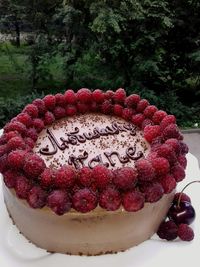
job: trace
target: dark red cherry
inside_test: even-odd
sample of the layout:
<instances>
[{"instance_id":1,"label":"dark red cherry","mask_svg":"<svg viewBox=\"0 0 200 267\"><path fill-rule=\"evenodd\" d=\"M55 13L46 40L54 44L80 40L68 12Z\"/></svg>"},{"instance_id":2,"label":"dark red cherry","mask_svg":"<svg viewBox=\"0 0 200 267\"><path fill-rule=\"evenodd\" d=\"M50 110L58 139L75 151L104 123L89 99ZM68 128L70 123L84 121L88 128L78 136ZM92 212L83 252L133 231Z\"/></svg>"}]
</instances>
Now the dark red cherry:
<instances>
[{"instance_id":1,"label":"dark red cherry","mask_svg":"<svg viewBox=\"0 0 200 267\"><path fill-rule=\"evenodd\" d=\"M194 221L195 217L195 211L191 203L185 201L181 201L179 204L179 205L176 203L172 204L172 205L169 210L168 215L169 219L173 220L177 225L182 224L190 224Z\"/></svg>"}]
</instances>

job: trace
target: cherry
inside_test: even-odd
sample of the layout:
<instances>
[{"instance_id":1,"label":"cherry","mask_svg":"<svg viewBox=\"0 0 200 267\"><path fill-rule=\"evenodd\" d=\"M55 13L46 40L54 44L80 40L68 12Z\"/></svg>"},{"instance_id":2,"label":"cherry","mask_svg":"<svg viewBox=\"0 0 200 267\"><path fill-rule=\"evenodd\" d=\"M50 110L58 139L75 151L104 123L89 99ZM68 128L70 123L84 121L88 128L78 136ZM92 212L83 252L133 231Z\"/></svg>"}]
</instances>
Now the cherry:
<instances>
[{"instance_id":1,"label":"cherry","mask_svg":"<svg viewBox=\"0 0 200 267\"><path fill-rule=\"evenodd\" d=\"M169 219L170 219L176 223L177 225L182 224L190 224L194 221L195 217L195 211L193 207L190 202L184 201L179 202L181 203L173 203L169 210L168 215Z\"/></svg>"}]
</instances>

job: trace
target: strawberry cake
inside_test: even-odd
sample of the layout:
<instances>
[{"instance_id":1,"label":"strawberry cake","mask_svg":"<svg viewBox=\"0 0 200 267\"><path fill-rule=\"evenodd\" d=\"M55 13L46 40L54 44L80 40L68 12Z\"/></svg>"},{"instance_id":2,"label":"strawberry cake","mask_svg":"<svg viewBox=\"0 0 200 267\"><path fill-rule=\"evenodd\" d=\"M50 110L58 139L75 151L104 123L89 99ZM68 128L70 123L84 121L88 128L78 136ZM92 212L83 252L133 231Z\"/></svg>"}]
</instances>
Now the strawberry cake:
<instances>
[{"instance_id":1,"label":"strawberry cake","mask_svg":"<svg viewBox=\"0 0 200 267\"><path fill-rule=\"evenodd\" d=\"M150 104L146 99L141 99L139 95L135 94L127 96L125 90L121 88L115 91L108 91L104 92L98 89L93 91L83 88L78 91L68 90L63 94L48 95L41 99L37 99L25 107L22 112L5 125L3 134L0 139L0 171L3 175L3 190L5 203L10 216L23 235L34 244L48 251L78 255L96 255L123 251L148 239L154 234L165 217L171 205L177 183L183 180L185 176L187 146L183 143L181 134L176 124L176 118Z\"/></svg>"}]
</instances>

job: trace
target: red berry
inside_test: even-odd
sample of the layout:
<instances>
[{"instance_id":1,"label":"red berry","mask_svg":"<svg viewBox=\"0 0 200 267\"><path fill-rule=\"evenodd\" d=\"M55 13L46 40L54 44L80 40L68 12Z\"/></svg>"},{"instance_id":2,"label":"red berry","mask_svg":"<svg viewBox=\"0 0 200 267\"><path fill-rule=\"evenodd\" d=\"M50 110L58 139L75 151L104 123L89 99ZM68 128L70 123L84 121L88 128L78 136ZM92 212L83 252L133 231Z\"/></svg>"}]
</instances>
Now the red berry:
<instances>
[{"instance_id":1,"label":"red berry","mask_svg":"<svg viewBox=\"0 0 200 267\"><path fill-rule=\"evenodd\" d=\"M110 90L107 90L105 93L105 99L110 100L112 100L114 96L114 92Z\"/></svg>"},{"instance_id":2,"label":"red berry","mask_svg":"<svg viewBox=\"0 0 200 267\"><path fill-rule=\"evenodd\" d=\"M14 137L12 138L8 141L7 146L9 151L19 149L23 149L21 150L25 149L26 146L24 140L20 137Z\"/></svg>"},{"instance_id":3,"label":"red berry","mask_svg":"<svg viewBox=\"0 0 200 267\"><path fill-rule=\"evenodd\" d=\"M22 199L26 199L29 191L31 189L31 185L28 179L25 177L21 175L21 176L16 177L16 179L15 190L18 197Z\"/></svg>"},{"instance_id":4,"label":"red berry","mask_svg":"<svg viewBox=\"0 0 200 267\"><path fill-rule=\"evenodd\" d=\"M165 144L170 145L172 147L176 154L177 156L180 152L180 144L178 140L174 138L169 138L171 139L167 139L165 142Z\"/></svg>"},{"instance_id":5,"label":"red berry","mask_svg":"<svg viewBox=\"0 0 200 267\"><path fill-rule=\"evenodd\" d=\"M42 187L47 188L51 187L55 184L54 183L56 172L54 169L49 168L45 168L45 169L41 174L39 179L40 181L40 183Z\"/></svg>"},{"instance_id":6,"label":"red berry","mask_svg":"<svg viewBox=\"0 0 200 267\"><path fill-rule=\"evenodd\" d=\"M103 208L109 211L114 211L118 209L120 207L121 203L121 197L119 191L117 189L110 187L109 187L105 189L100 193L99 200L99 205Z\"/></svg>"},{"instance_id":7,"label":"red berry","mask_svg":"<svg viewBox=\"0 0 200 267\"><path fill-rule=\"evenodd\" d=\"M102 165L98 165L94 167L92 171L92 176L94 177L95 183L99 189L103 189L108 185L110 184L112 177L112 172L108 169Z\"/></svg>"},{"instance_id":8,"label":"red berry","mask_svg":"<svg viewBox=\"0 0 200 267\"><path fill-rule=\"evenodd\" d=\"M183 143L185 142L180 141L180 153L183 155L187 154L189 150L189 149L187 145L188 144Z\"/></svg>"},{"instance_id":9,"label":"red berry","mask_svg":"<svg viewBox=\"0 0 200 267\"><path fill-rule=\"evenodd\" d=\"M136 109L136 110L138 113L142 113L149 104L149 102L145 99L141 99L138 103Z\"/></svg>"},{"instance_id":10,"label":"red berry","mask_svg":"<svg viewBox=\"0 0 200 267\"><path fill-rule=\"evenodd\" d=\"M125 210L131 212L135 212L143 208L144 207L144 203L145 201L144 196L141 192L132 190L134 191L130 191L124 194L123 197L122 202Z\"/></svg>"},{"instance_id":11,"label":"red berry","mask_svg":"<svg viewBox=\"0 0 200 267\"><path fill-rule=\"evenodd\" d=\"M55 118L52 112L47 111L45 114L44 119L44 124L47 125L51 125L55 120Z\"/></svg>"},{"instance_id":12,"label":"red berry","mask_svg":"<svg viewBox=\"0 0 200 267\"><path fill-rule=\"evenodd\" d=\"M152 165L148 160L144 159L141 159L135 162L137 163L135 165L137 169L138 175L138 179L142 181L151 181L154 177L155 176L154 169L152 166Z\"/></svg>"},{"instance_id":13,"label":"red berry","mask_svg":"<svg viewBox=\"0 0 200 267\"><path fill-rule=\"evenodd\" d=\"M8 188L14 188L16 184L16 180L18 175L19 174L15 172L17 171L11 170L7 170L4 174L3 176L4 180L4 182Z\"/></svg>"},{"instance_id":14,"label":"red berry","mask_svg":"<svg viewBox=\"0 0 200 267\"><path fill-rule=\"evenodd\" d=\"M105 97L103 91L98 89L96 89L96 90L92 92L92 97L93 101L95 101L97 103L102 103L103 102Z\"/></svg>"},{"instance_id":15,"label":"red berry","mask_svg":"<svg viewBox=\"0 0 200 267\"><path fill-rule=\"evenodd\" d=\"M72 116L76 114L77 113L77 109L76 106L72 105L68 105L66 109L66 115L68 116Z\"/></svg>"},{"instance_id":16,"label":"red berry","mask_svg":"<svg viewBox=\"0 0 200 267\"><path fill-rule=\"evenodd\" d=\"M85 88L80 89L77 93L77 99L82 103L88 103L92 101L92 93L89 89Z\"/></svg>"},{"instance_id":17,"label":"red berry","mask_svg":"<svg viewBox=\"0 0 200 267\"><path fill-rule=\"evenodd\" d=\"M2 173L2 174L6 171L8 167L7 160L7 154L4 154L4 155L0 157L0 173Z\"/></svg>"},{"instance_id":18,"label":"red berry","mask_svg":"<svg viewBox=\"0 0 200 267\"><path fill-rule=\"evenodd\" d=\"M74 168L70 166L64 165L57 171L55 178L55 180L54 182L56 187L63 189L68 188L72 188L75 183L76 179L76 172Z\"/></svg>"},{"instance_id":19,"label":"red berry","mask_svg":"<svg viewBox=\"0 0 200 267\"><path fill-rule=\"evenodd\" d=\"M172 148L173 147L167 144L162 144L156 151L158 155L158 156L166 158L169 162L173 164L173 163L177 161L177 160L174 149Z\"/></svg>"},{"instance_id":20,"label":"red berry","mask_svg":"<svg viewBox=\"0 0 200 267\"><path fill-rule=\"evenodd\" d=\"M67 90L64 95L64 96L66 103L71 104L75 104L77 99L77 97L74 91L72 90Z\"/></svg>"},{"instance_id":21,"label":"red berry","mask_svg":"<svg viewBox=\"0 0 200 267\"><path fill-rule=\"evenodd\" d=\"M186 224L180 224L178 227L178 235L181 240L186 241L192 241L194 238L194 233L191 227Z\"/></svg>"},{"instance_id":22,"label":"red berry","mask_svg":"<svg viewBox=\"0 0 200 267\"><path fill-rule=\"evenodd\" d=\"M90 190L86 188L82 189L81 189L74 194L72 198L72 201L73 207L76 211L84 213L88 212L96 208L98 202L95 193Z\"/></svg>"},{"instance_id":23,"label":"red berry","mask_svg":"<svg viewBox=\"0 0 200 267\"><path fill-rule=\"evenodd\" d=\"M13 121L15 122L11 122L7 124L6 125L4 128L4 132L6 133L12 131L16 131L21 134L24 134L26 130L26 126L22 123L18 121Z\"/></svg>"},{"instance_id":24,"label":"red berry","mask_svg":"<svg viewBox=\"0 0 200 267\"><path fill-rule=\"evenodd\" d=\"M156 106L152 105L150 105L146 107L143 113L145 117L149 118L153 118L152 117L157 110L158 110Z\"/></svg>"},{"instance_id":25,"label":"red berry","mask_svg":"<svg viewBox=\"0 0 200 267\"><path fill-rule=\"evenodd\" d=\"M187 160L185 156L183 155L179 155L177 159L180 165L185 169L187 165Z\"/></svg>"},{"instance_id":26,"label":"red berry","mask_svg":"<svg viewBox=\"0 0 200 267\"><path fill-rule=\"evenodd\" d=\"M119 104L115 104L113 107L113 111L115 115L121 117L123 111L123 107Z\"/></svg>"},{"instance_id":27,"label":"red berry","mask_svg":"<svg viewBox=\"0 0 200 267\"><path fill-rule=\"evenodd\" d=\"M56 101L56 105L63 107L65 107L66 103L65 100L65 96L63 94L59 93L58 92L55 96Z\"/></svg>"},{"instance_id":28,"label":"red berry","mask_svg":"<svg viewBox=\"0 0 200 267\"><path fill-rule=\"evenodd\" d=\"M32 120L31 116L27 113L20 113L17 117L17 121L18 121L28 127L30 127L32 124Z\"/></svg>"},{"instance_id":29,"label":"red berry","mask_svg":"<svg viewBox=\"0 0 200 267\"><path fill-rule=\"evenodd\" d=\"M102 113L107 114L111 114L113 111L113 106L109 100L106 100L102 103L101 108Z\"/></svg>"},{"instance_id":30,"label":"red berry","mask_svg":"<svg viewBox=\"0 0 200 267\"><path fill-rule=\"evenodd\" d=\"M35 141L37 141L38 135L37 130L34 128L29 128L28 130L27 128L26 135L26 136L30 138Z\"/></svg>"},{"instance_id":31,"label":"red berry","mask_svg":"<svg viewBox=\"0 0 200 267\"><path fill-rule=\"evenodd\" d=\"M93 101L92 104L91 102L89 108L91 112L95 112L99 111L100 106L99 105L99 104Z\"/></svg>"},{"instance_id":32,"label":"red berry","mask_svg":"<svg viewBox=\"0 0 200 267\"><path fill-rule=\"evenodd\" d=\"M30 154L26 156L23 168L24 171L27 176L33 178L37 178L44 170L46 166L42 158L35 154Z\"/></svg>"},{"instance_id":33,"label":"red berry","mask_svg":"<svg viewBox=\"0 0 200 267\"><path fill-rule=\"evenodd\" d=\"M155 112L152 118L152 119L155 124L160 124L160 123L163 119L166 115L167 117L167 113L165 111L159 110Z\"/></svg>"},{"instance_id":34,"label":"red berry","mask_svg":"<svg viewBox=\"0 0 200 267\"><path fill-rule=\"evenodd\" d=\"M34 148L35 144L35 142L33 141L34 140L28 137L25 137L24 140L25 144L28 145L32 150Z\"/></svg>"},{"instance_id":35,"label":"red berry","mask_svg":"<svg viewBox=\"0 0 200 267\"><path fill-rule=\"evenodd\" d=\"M45 107L49 110L53 110L55 107L56 103L56 99L54 95L47 95L43 98L44 104L45 102Z\"/></svg>"},{"instance_id":36,"label":"red berry","mask_svg":"<svg viewBox=\"0 0 200 267\"><path fill-rule=\"evenodd\" d=\"M155 168L155 173L159 176L163 176L168 174L170 169L170 166L168 160L162 157L158 157L158 158L153 159L151 162L153 166L154 170Z\"/></svg>"},{"instance_id":37,"label":"red berry","mask_svg":"<svg viewBox=\"0 0 200 267\"><path fill-rule=\"evenodd\" d=\"M157 234L161 239L165 239L169 241L172 240L176 239L178 235L178 228L176 224L172 221L168 221L166 222L162 222L158 229Z\"/></svg>"},{"instance_id":38,"label":"red berry","mask_svg":"<svg viewBox=\"0 0 200 267\"><path fill-rule=\"evenodd\" d=\"M149 126L152 125L153 125L153 124L152 120L148 119L144 119L141 125L142 130L144 130L145 127L149 125Z\"/></svg>"},{"instance_id":39,"label":"red berry","mask_svg":"<svg viewBox=\"0 0 200 267\"><path fill-rule=\"evenodd\" d=\"M20 150L17 150L10 152L7 158L8 165L12 168L18 170L23 168L25 157L26 151Z\"/></svg>"},{"instance_id":40,"label":"red berry","mask_svg":"<svg viewBox=\"0 0 200 267\"><path fill-rule=\"evenodd\" d=\"M38 109L39 114L42 115L46 112L46 109L44 101L41 99L35 99L32 104L34 104Z\"/></svg>"},{"instance_id":41,"label":"red berry","mask_svg":"<svg viewBox=\"0 0 200 267\"><path fill-rule=\"evenodd\" d=\"M180 200L181 202L184 201L191 203L191 199L190 198L187 194L183 193L179 193L181 192L175 194L173 202L176 203L178 202L179 198L179 196L180 198ZM180 194L181 196L181 198L180 196Z\"/></svg>"},{"instance_id":42,"label":"red berry","mask_svg":"<svg viewBox=\"0 0 200 267\"><path fill-rule=\"evenodd\" d=\"M42 131L44 128L44 124L43 120L37 118L33 120L33 126L36 130L38 133Z\"/></svg>"},{"instance_id":43,"label":"red berry","mask_svg":"<svg viewBox=\"0 0 200 267\"><path fill-rule=\"evenodd\" d=\"M156 202L161 199L164 193L164 191L161 185L162 184L156 183L151 183L153 184L145 185L142 189L143 194L144 192L146 202L150 202L151 203Z\"/></svg>"},{"instance_id":44,"label":"red berry","mask_svg":"<svg viewBox=\"0 0 200 267\"><path fill-rule=\"evenodd\" d=\"M117 92L115 92L113 97L115 102L118 103L123 103L126 97L126 93L124 89L120 88L115 91Z\"/></svg>"},{"instance_id":45,"label":"red berry","mask_svg":"<svg viewBox=\"0 0 200 267\"><path fill-rule=\"evenodd\" d=\"M176 123L176 119L174 115L168 115L164 117L160 124L161 130L163 130L170 124L175 124Z\"/></svg>"},{"instance_id":46,"label":"red berry","mask_svg":"<svg viewBox=\"0 0 200 267\"><path fill-rule=\"evenodd\" d=\"M32 208L40 208L44 207L46 203L47 193L43 190L42 190L40 186L35 186L33 187L32 187L30 191L29 191L27 196L27 200L29 204Z\"/></svg>"},{"instance_id":47,"label":"red berry","mask_svg":"<svg viewBox=\"0 0 200 267\"><path fill-rule=\"evenodd\" d=\"M7 140L5 134L1 136L0 139L0 145L2 145L6 144Z\"/></svg>"},{"instance_id":48,"label":"red berry","mask_svg":"<svg viewBox=\"0 0 200 267\"><path fill-rule=\"evenodd\" d=\"M65 117L66 113L65 109L62 107L58 106L57 105L53 111L53 113L56 119L60 119L64 117Z\"/></svg>"},{"instance_id":49,"label":"red berry","mask_svg":"<svg viewBox=\"0 0 200 267\"><path fill-rule=\"evenodd\" d=\"M128 121L129 119L130 121L133 115L133 110L129 108L124 108L122 112L122 118Z\"/></svg>"},{"instance_id":50,"label":"red berry","mask_svg":"<svg viewBox=\"0 0 200 267\"><path fill-rule=\"evenodd\" d=\"M77 108L79 113L84 114L88 112L89 110L89 106L85 103L80 102L78 103L77 104Z\"/></svg>"},{"instance_id":51,"label":"red berry","mask_svg":"<svg viewBox=\"0 0 200 267\"><path fill-rule=\"evenodd\" d=\"M174 177L171 175L169 174L167 175L160 180L160 182L164 190L164 193L167 194L173 191L176 187L176 181Z\"/></svg>"},{"instance_id":52,"label":"red berry","mask_svg":"<svg viewBox=\"0 0 200 267\"><path fill-rule=\"evenodd\" d=\"M183 167L179 164L177 164L171 168L171 172L177 182L178 182L182 181L185 177L185 171Z\"/></svg>"},{"instance_id":53,"label":"red berry","mask_svg":"<svg viewBox=\"0 0 200 267\"><path fill-rule=\"evenodd\" d=\"M49 195L47 199L47 206L51 208L57 215L62 215L71 209L71 203L68 195L67 192L65 192L61 190L53 190Z\"/></svg>"},{"instance_id":54,"label":"red berry","mask_svg":"<svg viewBox=\"0 0 200 267\"><path fill-rule=\"evenodd\" d=\"M80 169L78 176L78 180L80 183L82 185L86 187L89 187L94 180L93 177L93 173L91 169L87 167L84 167Z\"/></svg>"},{"instance_id":55,"label":"red berry","mask_svg":"<svg viewBox=\"0 0 200 267\"><path fill-rule=\"evenodd\" d=\"M140 100L140 96L136 94L133 94L129 96L125 99L125 104L126 106L131 108L135 108Z\"/></svg>"},{"instance_id":56,"label":"red berry","mask_svg":"<svg viewBox=\"0 0 200 267\"><path fill-rule=\"evenodd\" d=\"M118 187L117 188L124 190L130 189L134 188L137 181L137 171L132 168L128 167L125 167L115 170L115 175L113 179L114 184Z\"/></svg>"},{"instance_id":57,"label":"red berry","mask_svg":"<svg viewBox=\"0 0 200 267\"><path fill-rule=\"evenodd\" d=\"M29 104L24 108L23 112L27 113L33 118L34 118L38 117L38 113L39 113L37 106L33 104Z\"/></svg>"},{"instance_id":58,"label":"red berry","mask_svg":"<svg viewBox=\"0 0 200 267\"><path fill-rule=\"evenodd\" d=\"M11 139L11 138L16 137L21 137L20 133L16 131L10 131L8 132L7 132L2 136L6 136L5 137L6 142L5 143Z\"/></svg>"},{"instance_id":59,"label":"red berry","mask_svg":"<svg viewBox=\"0 0 200 267\"><path fill-rule=\"evenodd\" d=\"M7 145L0 145L0 157L7 153L8 152L8 148Z\"/></svg>"},{"instance_id":60,"label":"red berry","mask_svg":"<svg viewBox=\"0 0 200 267\"><path fill-rule=\"evenodd\" d=\"M141 126L145 118L143 114L139 113L140 114L133 115L132 118L132 123L138 126L138 127L142 127Z\"/></svg>"},{"instance_id":61,"label":"red berry","mask_svg":"<svg viewBox=\"0 0 200 267\"><path fill-rule=\"evenodd\" d=\"M152 141L152 140L160 135L160 126L156 125L152 126L146 126L144 129L144 137L150 144Z\"/></svg>"},{"instance_id":62,"label":"red berry","mask_svg":"<svg viewBox=\"0 0 200 267\"><path fill-rule=\"evenodd\" d=\"M164 129L162 134L165 139L173 138L178 139L180 137L180 133L178 128L176 124L171 124L169 125Z\"/></svg>"}]
</instances>

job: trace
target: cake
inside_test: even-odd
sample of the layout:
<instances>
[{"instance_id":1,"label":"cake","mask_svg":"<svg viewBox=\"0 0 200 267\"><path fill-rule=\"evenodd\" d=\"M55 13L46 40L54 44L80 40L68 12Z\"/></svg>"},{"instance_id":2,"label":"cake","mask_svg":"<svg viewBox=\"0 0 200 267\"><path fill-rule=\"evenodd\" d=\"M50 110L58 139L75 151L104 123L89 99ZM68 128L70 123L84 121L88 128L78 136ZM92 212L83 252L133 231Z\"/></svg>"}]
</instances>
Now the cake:
<instances>
[{"instance_id":1,"label":"cake","mask_svg":"<svg viewBox=\"0 0 200 267\"><path fill-rule=\"evenodd\" d=\"M83 87L76 93L72 90L67 90L64 94L48 95L41 99L37 99L25 107L22 112L5 125L3 134L0 139L0 171L3 175L3 190L5 203L10 216L23 235L30 241L39 247L51 252L55 252L78 255L96 255L123 251L148 239L154 234L165 217L171 205L175 192L177 183L183 180L185 176L187 146L182 142L183 138L176 124L176 118L150 104L146 99L142 99L136 94L126 96L125 90L121 88L115 91L108 91L104 92L98 89L91 91Z\"/></svg>"}]
</instances>

